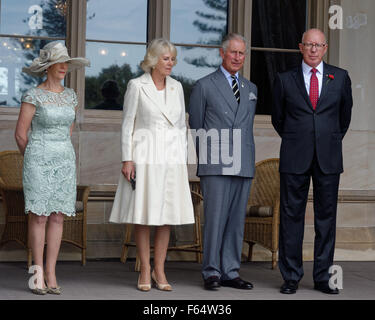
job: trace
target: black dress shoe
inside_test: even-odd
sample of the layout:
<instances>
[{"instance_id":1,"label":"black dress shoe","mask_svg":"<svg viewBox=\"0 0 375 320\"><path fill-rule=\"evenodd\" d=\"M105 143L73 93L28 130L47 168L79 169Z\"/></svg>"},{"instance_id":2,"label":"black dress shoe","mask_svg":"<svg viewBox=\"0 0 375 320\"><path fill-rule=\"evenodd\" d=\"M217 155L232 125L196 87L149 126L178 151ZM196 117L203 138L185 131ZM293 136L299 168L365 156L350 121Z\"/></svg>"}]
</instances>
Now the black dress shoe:
<instances>
[{"instance_id":1,"label":"black dress shoe","mask_svg":"<svg viewBox=\"0 0 375 320\"><path fill-rule=\"evenodd\" d=\"M337 288L331 289L329 286L328 282L315 282L314 285L314 289L322 292L326 294L339 294L339 290Z\"/></svg>"},{"instance_id":2,"label":"black dress shoe","mask_svg":"<svg viewBox=\"0 0 375 320\"><path fill-rule=\"evenodd\" d=\"M215 290L219 288L220 286L220 281L219 277L215 276L211 276L206 279L204 279L204 288L207 290Z\"/></svg>"},{"instance_id":3,"label":"black dress shoe","mask_svg":"<svg viewBox=\"0 0 375 320\"><path fill-rule=\"evenodd\" d=\"M287 294L295 294L298 288L298 282L294 280L286 280L281 287L280 292L280 293Z\"/></svg>"},{"instance_id":4,"label":"black dress shoe","mask_svg":"<svg viewBox=\"0 0 375 320\"><path fill-rule=\"evenodd\" d=\"M228 280L221 280L221 285L226 287L230 287L238 289L244 289L248 290L253 289L253 285L249 282L243 280L239 277L236 278Z\"/></svg>"}]
</instances>

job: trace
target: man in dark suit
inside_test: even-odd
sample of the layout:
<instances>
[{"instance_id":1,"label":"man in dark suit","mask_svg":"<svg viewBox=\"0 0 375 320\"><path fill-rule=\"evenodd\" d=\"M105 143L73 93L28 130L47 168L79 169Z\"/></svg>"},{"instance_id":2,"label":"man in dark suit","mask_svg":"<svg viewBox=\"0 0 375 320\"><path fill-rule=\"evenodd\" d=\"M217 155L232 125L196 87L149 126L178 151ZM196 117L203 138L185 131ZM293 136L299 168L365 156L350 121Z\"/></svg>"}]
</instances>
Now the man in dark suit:
<instances>
[{"instance_id":1,"label":"man in dark suit","mask_svg":"<svg viewBox=\"0 0 375 320\"><path fill-rule=\"evenodd\" d=\"M279 267L284 280L280 292L287 294L295 293L298 288L298 283L303 276L302 251L305 212L311 177L313 184L315 240L314 245L314 266L313 271L314 289L330 294L339 294L338 289L329 285L329 269L333 262L335 242L337 199L340 173L343 173L342 140L348 129L350 123L352 104L351 82L347 71L327 64L322 61L328 47L324 35L319 29L311 29L305 32L299 47L303 57L302 65L292 70L277 75L274 87L274 102L272 114L272 124L282 139L280 153L280 224Z\"/></svg>"},{"instance_id":2,"label":"man in dark suit","mask_svg":"<svg viewBox=\"0 0 375 320\"><path fill-rule=\"evenodd\" d=\"M189 111L189 120L190 128L196 131L198 139L196 146L198 158L198 167L197 174L200 178L200 182L204 201L205 224L204 229L202 274L204 281L204 288L210 290L217 289L220 285L243 289L252 289L252 284L241 279L238 273L240 266L246 208L252 179L254 172L255 153L253 133L253 121L255 112L257 96L257 88L253 83L239 75L238 71L243 67L246 51L246 40L238 34L230 34L223 41L220 53L222 60L222 64L218 70L199 80L194 87L190 98Z\"/></svg>"}]
</instances>

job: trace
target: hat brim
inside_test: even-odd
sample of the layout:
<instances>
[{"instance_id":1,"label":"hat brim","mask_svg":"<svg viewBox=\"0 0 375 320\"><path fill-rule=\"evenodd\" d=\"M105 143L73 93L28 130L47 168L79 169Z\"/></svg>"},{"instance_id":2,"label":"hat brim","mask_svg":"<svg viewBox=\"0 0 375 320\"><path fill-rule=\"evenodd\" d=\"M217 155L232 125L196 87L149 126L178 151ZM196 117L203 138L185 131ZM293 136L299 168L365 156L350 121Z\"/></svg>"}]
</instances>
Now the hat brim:
<instances>
[{"instance_id":1,"label":"hat brim","mask_svg":"<svg viewBox=\"0 0 375 320\"><path fill-rule=\"evenodd\" d=\"M68 58L61 58L55 61L49 63L41 67L37 68L36 68L32 66L28 67L24 67L23 66L22 71L32 76L42 77L46 74L46 70L51 66L57 63L68 63L68 68L67 73L86 66L90 66L90 62L88 59L84 58L76 57L78 58L72 58L66 57Z\"/></svg>"}]
</instances>

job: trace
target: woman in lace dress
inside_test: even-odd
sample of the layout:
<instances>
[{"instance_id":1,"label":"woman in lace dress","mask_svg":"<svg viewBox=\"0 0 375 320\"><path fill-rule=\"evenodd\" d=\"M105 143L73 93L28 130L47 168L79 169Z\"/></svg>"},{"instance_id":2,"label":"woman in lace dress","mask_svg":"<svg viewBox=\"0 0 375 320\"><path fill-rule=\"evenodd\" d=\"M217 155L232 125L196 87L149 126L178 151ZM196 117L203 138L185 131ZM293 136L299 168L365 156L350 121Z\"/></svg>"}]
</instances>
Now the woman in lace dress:
<instances>
[{"instance_id":1,"label":"woman in lace dress","mask_svg":"<svg viewBox=\"0 0 375 320\"><path fill-rule=\"evenodd\" d=\"M89 60L82 58L70 58L65 46L59 42L55 41L47 44L40 50L40 54L27 69L23 67L23 71L33 76L42 77L46 74L46 80L36 87L28 90L23 94L21 107L15 133L16 141L20 151L24 155L23 184L25 203L25 213L30 215L28 227L29 241L33 256L34 264L38 266L37 275L38 280L33 288L29 288L36 294L61 294L61 289L57 283L55 269L63 231L63 214L70 216L75 216L76 188L76 166L75 153L71 141L76 109L78 103L76 94L73 89L63 87L61 83L67 72L77 68L89 65ZM45 269L43 265L44 243L47 242ZM27 134L31 126L31 133ZM48 221L47 231L46 225Z\"/></svg>"}]
</instances>

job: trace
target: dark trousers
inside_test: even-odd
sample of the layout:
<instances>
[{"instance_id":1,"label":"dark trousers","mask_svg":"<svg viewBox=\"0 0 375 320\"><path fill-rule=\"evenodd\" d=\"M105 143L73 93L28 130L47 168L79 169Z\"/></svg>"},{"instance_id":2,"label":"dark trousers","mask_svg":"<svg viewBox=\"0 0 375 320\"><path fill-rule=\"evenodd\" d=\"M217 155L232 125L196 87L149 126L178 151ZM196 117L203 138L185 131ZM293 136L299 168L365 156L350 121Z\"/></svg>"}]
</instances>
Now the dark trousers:
<instances>
[{"instance_id":1,"label":"dark trousers","mask_svg":"<svg viewBox=\"0 0 375 320\"><path fill-rule=\"evenodd\" d=\"M303 276L303 266L302 247L303 243L305 214L309 188L311 177L313 182L314 214L314 226L315 230L314 249L314 259L313 278L315 282L323 281L328 282L330 277L328 271L333 262L335 242L337 201L340 174L324 174L319 167L316 157L315 157L308 172L304 174L298 174L280 173L280 221L279 254L279 268L284 280L292 280L299 281Z\"/></svg>"}]
</instances>

